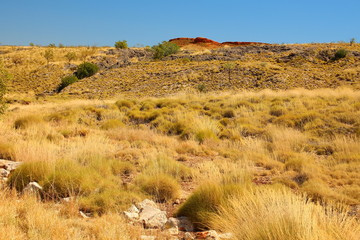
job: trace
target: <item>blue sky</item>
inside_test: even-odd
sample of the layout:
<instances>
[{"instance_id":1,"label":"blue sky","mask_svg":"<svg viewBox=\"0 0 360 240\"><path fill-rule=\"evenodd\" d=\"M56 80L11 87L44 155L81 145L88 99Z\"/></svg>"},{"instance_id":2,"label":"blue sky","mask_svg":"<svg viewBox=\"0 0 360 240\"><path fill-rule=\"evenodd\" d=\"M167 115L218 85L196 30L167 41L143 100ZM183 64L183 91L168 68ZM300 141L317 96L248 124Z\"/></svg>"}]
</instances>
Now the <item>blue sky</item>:
<instances>
[{"instance_id":1,"label":"blue sky","mask_svg":"<svg viewBox=\"0 0 360 240\"><path fill-rule=\"evenodd\" d=\"M348 41L353 37L360 43L360 0L354 0L311 0L304 0L300 1L290 0L269 1L260 0L234 1L191 0L126 1L104 0L100 1L86 0L65 0L61 1L37 0L2 0L0 6L0 44L5 45L27 45L31 42L41 45L46 45L50 43L70 45L80 45L113 46L114 42L120 40L127 40L130 46L137 44L148 45L153 45L165 40L178 37L206 37L220 42L227 41L255 41L273 43L300 43Z\"/></svg>"}]
</instances>

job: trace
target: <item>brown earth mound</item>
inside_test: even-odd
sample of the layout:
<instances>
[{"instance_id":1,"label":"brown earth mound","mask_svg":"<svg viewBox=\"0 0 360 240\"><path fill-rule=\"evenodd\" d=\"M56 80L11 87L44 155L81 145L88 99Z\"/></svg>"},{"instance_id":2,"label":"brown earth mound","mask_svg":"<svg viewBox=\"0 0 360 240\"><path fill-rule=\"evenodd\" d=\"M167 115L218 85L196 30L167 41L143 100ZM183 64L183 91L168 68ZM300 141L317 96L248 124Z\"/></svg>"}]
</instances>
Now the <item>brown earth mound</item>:
<instances>
[{"instance_id":1,"label":"brown earth mound","mask_svg":"<svg viewBox=\"0 0 360 240\"><path fill-rule=\"evenodd\" d=\"M195 45L208 48L218 48L226 46L232 46L230 47L236 46L255 45L270 45L266 43L254 42L226 42L220 43L206 38L198 37L196 38L178 38L170 39L169 42L171 42L175 43L181 47L183 47L191 45Z\"/></svg>"}]
</instances>

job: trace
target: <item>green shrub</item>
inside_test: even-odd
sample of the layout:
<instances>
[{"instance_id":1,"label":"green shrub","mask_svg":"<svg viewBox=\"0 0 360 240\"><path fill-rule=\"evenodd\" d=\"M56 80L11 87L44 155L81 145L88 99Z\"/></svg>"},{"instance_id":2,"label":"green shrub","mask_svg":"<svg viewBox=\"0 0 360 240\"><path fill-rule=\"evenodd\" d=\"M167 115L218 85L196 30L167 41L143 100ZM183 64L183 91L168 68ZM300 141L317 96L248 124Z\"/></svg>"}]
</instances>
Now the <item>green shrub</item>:
<instances>
[{"instance_id":1,"label":"green shrub","mask_svg":"<svg viewBox=\"0 0 360 240\"><path fill-rule=\"evenodd\" d=\"M178 216L185 216L189 218L194 224L197 229L206 229L209 225L211 220L210 216L215 213L217 213L220 209L226 205L226 201L232 196L236 196L242 192L244 188L243 186L236 184L230 184L222 185L211 183L200 186L190 197L189 197L183 205L181 205L176 214Z\"/></svg>"},{"instance_id":2,"label":"green shrub","mask_svg":"<svg viewBox=\"0 0 360 240\"><path fill-rule=\"evenodd\" d=\"M180 48L177 44L169 42L163 41L163 42L156 45L151 48L154 53L154 58L157 59L161 59L169 55L177 53L180 49Z\"/></svg>"},{"instance_id":3,"label":"green shrub","mask_svg":"<svg viewBox=\"0 0 360 240\"><path fill-rule=\"evenodd\" d=\"M82 79L88 77L89 77L95 74L99 69L97 65L92 63L86 62L83 63L78 66L77 72L76 70L75 75L78 79Z\"/></svg>"},{"instance_id":4,"label":"green shrub","mask_svg":"<svg viewBox=\"0 0 360 240\"><path fill-rule=\"evenodd\" d=\"M345 58L347 56L348 52L346 49L339 49L335 54L333 58L334 61L338 60L342 58Z\"/></svg>"},{"instance_id":5,"label":"green shrub","mask_svg":"<svg viewBox=\"0 0 360 240\"><path fill-rule=\"evenodd\" d=\"M164 174L156 174L158 175L144 176L144 175L139 178L138 181L142 190L146 193L152 195L155 199L156 201L161 202L165 202L176 198L179 196L180 186L178 182L172 177L170 175Z\"/></svg>"},{"instance_id":6,"label":"green shrub","mask_svg":"<svg viewBox=\"0 0 360 240\"><path fill-rule=\"evenodd\" d=\"M68 75L70 76L63 77L61 80L61 82L57 89L57 92L61 92L61 90L62 90L66 87L78 81L79 80L76 76L72 75Z\"/></svg>"},{"instance_id":7,"label":"green shrub","mask_svg":"<svg viewBox=\"0 0 360 240\"><path fill-rule=\"evenodd\" d=\"M128 47L127 41L125 40L121 41L119 41L115 42L115 48L120 49L127 49Z\"/></svg>"}]
</instances>

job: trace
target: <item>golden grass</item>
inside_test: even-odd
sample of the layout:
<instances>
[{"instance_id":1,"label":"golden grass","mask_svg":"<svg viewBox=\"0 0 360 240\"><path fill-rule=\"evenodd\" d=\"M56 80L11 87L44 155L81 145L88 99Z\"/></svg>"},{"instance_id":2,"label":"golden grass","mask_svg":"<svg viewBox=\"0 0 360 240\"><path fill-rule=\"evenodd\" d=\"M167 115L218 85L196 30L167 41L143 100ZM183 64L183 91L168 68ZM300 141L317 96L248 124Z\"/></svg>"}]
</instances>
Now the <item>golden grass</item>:
<instances>
[{"instance_id":1,"label":"golden grass","mask_svg":"<svg viewBox=\"0 0 360 240\"><path fill-rule=\"evenodd\" d=\"M360 93L355 90L341 88L336 89L272 91L225 93L184 93L168 98L142 98L122 100L68 100L51 98L26 105L16 103L10 104L9 109L16 109L5 113L0 123L0 156L26 163L10 176L11 184L20 190L28 181L37 181L42 184L48 195L42 197L46 205L63 197L74 196L77 200L73 207L102 217L88 225L100 230L102 220L125 209L132 203L150 196L159 201L167 201L177 198L187 198L191 207L178 212L190 214L199 227L208 227L212 219L209 214L214 212L219 213L225 201L253 185L252 181L258 184L280 183L295 190L293 198L289 193L279 193L284 199L285 204L288 199L305 211L312 211L313 217L310 223L323 219L337 222L333 218L323 217L318 205L304 204L297 194L306 193L309 200L325 205L334 202L350 205L360 204L359 187L359 110ZM295 236L305 236L306 229L300 221L300 228L294 228ZM273 190L253 191L254 195L274 196ZM277 229L285 221L282 216L272 228ZM282 108L281 114L274 114L274 106ZM20 119L21 127L15 128L13 124ZM342 228L334 223L335 232ZM292 222L285 230L293 229ZM41 233L44 240L48 233ZM331 239L335 236L323 234ZM345 219L351 225L353 220ZM161 181L156 176L164 176ZM206 202L202 210L201 202Z\"/></svg>"},{"instance_id":2,"label":"golden grass","mask_svg":"<svg viewBox=\"0 0 360 240\"><path fill-rule=\"evenodd\" d=\"M127 225L121 216L114 214L109 214L100 218L96 218L88 220L79 217L79 212L70 216L63 216L56 207L39 202L33 196L23 196L19 199L15 194L2 190L0 194L0 210L1 214L0 219L2 230L0 234L0 239L30 239L32 240L43 239L117 239L122 240L138 238L138 233Z\"/></svg>"},{"instance_id":3,"label":"golden grass","mask_svg":"<svg viewBox=\"0 0 360 240\"><path fill-rule=\"evenodd\" d=\"M241 194L235 196L225 204L223 204L219 213L211 217L210 226L221 231L234 233L236 239L299 239L319 240L324 239L334 240L337 239L357 239L360 234L360 226L355 218L348 216L346 210L332 206L323 207L323 206L309 202L304 196L297 196L288 190L283 188L267 187L263 187L255 189L249 189Z\"/></svg>"}]
</instances>

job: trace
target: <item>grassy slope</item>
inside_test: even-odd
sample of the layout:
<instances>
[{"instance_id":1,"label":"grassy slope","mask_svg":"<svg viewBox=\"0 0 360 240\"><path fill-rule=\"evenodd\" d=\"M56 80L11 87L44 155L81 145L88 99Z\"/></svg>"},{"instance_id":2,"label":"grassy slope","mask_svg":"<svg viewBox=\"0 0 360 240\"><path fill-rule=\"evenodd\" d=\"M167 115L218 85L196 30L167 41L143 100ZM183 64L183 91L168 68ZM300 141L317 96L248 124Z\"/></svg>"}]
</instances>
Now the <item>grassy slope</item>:
<instances>
[{"instance_id":1,"label":"grassy slope","mask_svg":"<svg viewBox=\"0 0 360 240\"><path fill-rule=\"evenodd\" d=\"M239 60L231 75L231 85L228 81L228 72L223 67L225 60L205 61L189 61L185 59L199 57L183 52L178 55L179 59L154 62L130 60L134 63L126 67L103 70L94 77L82 80L71 86L57 98L46 98L29 105L12 103L0 124L0 155L30 164L25 169L36 180L48 186L46 200L58 200L58 196L77 195L78 201L74 202L75 212L79 209L111 219L117 219L110 213L122 211L132 202L145 197L163 199L159 194L159 189L149 189L149 185L159 186L166 190L164 208L173 213L172 199L178 196L183 203L200 186L211 184L220 189L227 184L239 186L246 182L255 185L264 185L270 189L273 183L279 183L290 189L291 193L303 193L320 203L354 205L360 204L360 182L359 176L360 96L357 90L359 60L350 56L337 62L326 63L316 59L304 61L298 58L289 62L277 62L280 57L289 55L290 51L277 54L246 55ZM5 67L14 77L9 83L9 98L17 99L20 94L30 95L47 91L58 85L60 76L72 72L63 70L65 62L63 54L71 50L80 53L89 49L54 48L55 58L53 65L44 67L43 48L20 48L2 47ZM224 93L189 93L163 98L137 97L170 94L180 90L194 91L199 84L204 84L208 90L219 90L248 87L257 89L268 88L283 89L302 86L311 88L347 85L352 88L342 89L297 90ZM14 234L32 234L19 222L6 221L5 227L12 230ZM346 47L335 43L334 45L308 45L294 46L293 53L308 47L324 49ZM112 100L63 100L69 94L76 98L114 98L118 95L127 96L116 103ZM323 218L323 210L314 210L304 201L293 200L306 209L306 214L315 214L319 219ZM21 206L32 201L26 198L4 214L11 214L19 210L31 213L30 208ZM53 219L63 223L59 226L70 227L77 215L60 216ZM154 181L159 173L175 182L170 186ZM265 81L273 73L288 77L286 82ZM219 226L230 217L225 210L214 223L204 223ZM101 55L106 58L117 58L116 55L105 55L106 48L91 52L95 57ZM24 61L15 64L11 57L21 53ZM35 76L33 81L28 80L32 71L43 71L43 75ZM279 223L269 227L281 227L286 219L279 215ZM13 201L14 196L3 194L4 202ZM102 218L96 218L92 227L101 227L103 223L95 222ZM46 209L51 217L59 214L50 209ZM43 172L38 173L37 163L43 166ZM228 206L230 212L240 206ZM230 223L226 228L232 232L234 228ZM347 73L349 81L340 79ZM342 231L336 221L334 229ZM36 212L46 211L39 205ZM210 52L201 52L200 57L206 56ZM69 179L75 182L69 188ZM40 219L27 219L31 223ZM358 50L358 46L352 46L353 50ZM266 190L257 194L268 194ZM40 235L45 238L48 231ZM304 233L301 227L298 234ZM97 234L104 233L98 229Z\"/></svg>"},{"instance_id":2,"label":"grassy slope","mask_svg":"<svg viewBox=\"0 0 360 240\"><path fill-rule=\"evenodd\" d=\"M66 89L63 93L74 95L78 97L107 98L123 94L135 96L155 96L171 94L175 92L196 90L199 85L204 85L206 90L263 89L267 88L276 89L285 89L297 87L309 88L334 87L345 85L350 85L355 88L359 88L360 70L360 63L359 58L349 54L346 58L335 61L324 61L326 57L332 57L337 49L345 48L351 51L360 51L360 45L338 44L306 44L302 45L275 45L268 48L239 47L240 51L228 49L196 51L183 51L174 56L175 60L152 61L148 58L131 57L127 60L133 64L124 67L108 69L104 68L97 75L79 82ZM60 82L60 78L73 72L65 67L67 61L64 55L69 52L75 52L79 58L73 62L79 64L84 59L99 63L123 61L127 55L127 51L108 51L112 48L52 48L54 59L48 66L42 54L49 48L33 47L0 47L3 66L14 76L8 84L10 93L31 93L36 94L53 91ZM226 60L232 60L233 66L229 77L228 70L224 65L229 61Z\"/></svg>"}]
</instances>

